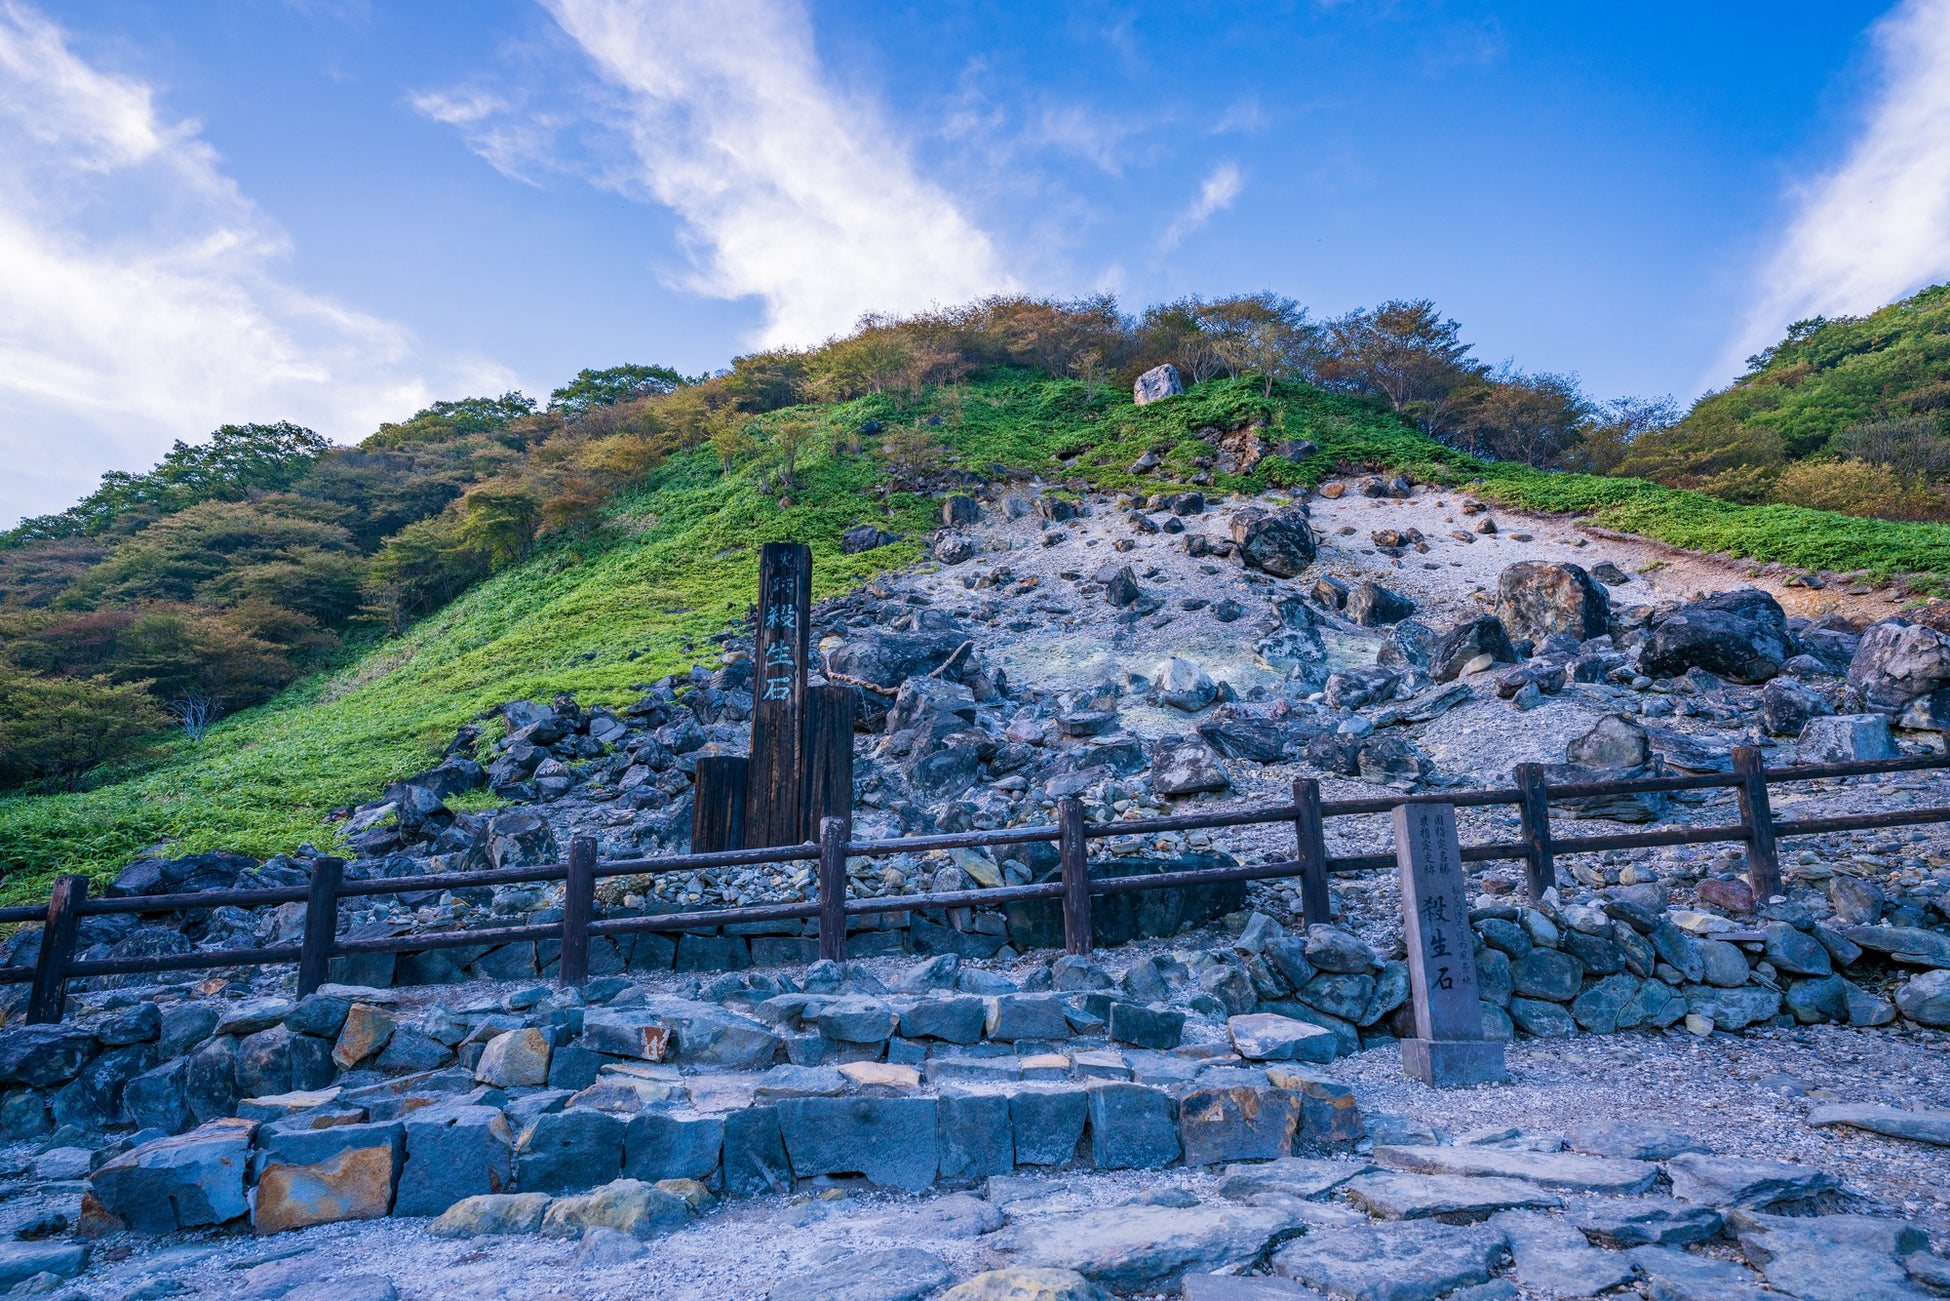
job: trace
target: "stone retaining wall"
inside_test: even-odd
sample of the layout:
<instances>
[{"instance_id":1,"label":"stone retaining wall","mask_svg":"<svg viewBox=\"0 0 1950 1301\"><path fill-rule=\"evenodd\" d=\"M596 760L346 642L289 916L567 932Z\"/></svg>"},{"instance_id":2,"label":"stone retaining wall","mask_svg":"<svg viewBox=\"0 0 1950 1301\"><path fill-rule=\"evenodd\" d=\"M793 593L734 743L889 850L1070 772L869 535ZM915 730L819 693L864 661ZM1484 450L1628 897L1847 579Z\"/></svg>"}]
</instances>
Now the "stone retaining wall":
<instances>
[{"instance_id":1,"label":"stone retaining wall","mask_svg":"<svg viewBox=\"0 0 1950 1301\"><path fill-rule=\"evenodd\" d=\"M246 1100L237 1115L139 1144L96 1168L85 1204L83 1232L166 1232L248 1219L259 1234L342 1220L398 1215L443 1215L442 1232L491 1232L511 1216L534 1229L553 1198L597 1185L642 1213L660 1213L697 1194L745 1195L784 1191L807 1179L861 1177L875 1185L912 1190L1031 1168L1074 1166L1104 1170L1264 1159L1353 1144L1365 1131L1349 1090L1299 1065L1206 1069L1196 1060L1083 1054L1023 1059L943 1058L918 1069L881 1062L825 1067L777 1066L743 1080L682 1074L673 1064L606 1062L590 1086L566 1097L480 1085L475 1073L454 1069L377 1085ZM602 1044L645 1043L646 1014L613 1014L583 1036ZM495 1054L503 1066L529 1050L533 1067L547 1059L546 1037L528 1030L529 1043Z\"/></svg>"}]
</instances>

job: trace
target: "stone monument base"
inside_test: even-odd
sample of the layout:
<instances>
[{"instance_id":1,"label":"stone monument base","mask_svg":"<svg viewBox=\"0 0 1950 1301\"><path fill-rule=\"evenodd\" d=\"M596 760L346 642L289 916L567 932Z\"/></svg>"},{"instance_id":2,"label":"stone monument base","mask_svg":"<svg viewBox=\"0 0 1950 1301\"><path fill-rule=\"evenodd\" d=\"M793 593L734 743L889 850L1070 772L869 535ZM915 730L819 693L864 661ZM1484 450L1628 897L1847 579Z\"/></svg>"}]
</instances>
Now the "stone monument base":
<instances>
[{"instance_id":1,"label":"stone monument base","mask_svg":"<svg viewBox=\"0 0 1950 1301\"><path fill-rule=\"evenodd\" d=\"M1432 1087L1459 1087L1507 1080L1503 1042L1487 1040L1428 1040L1411 1038L1400 1041L1403 1066L1406 1075Z\"/></svg>"}]
</instances>

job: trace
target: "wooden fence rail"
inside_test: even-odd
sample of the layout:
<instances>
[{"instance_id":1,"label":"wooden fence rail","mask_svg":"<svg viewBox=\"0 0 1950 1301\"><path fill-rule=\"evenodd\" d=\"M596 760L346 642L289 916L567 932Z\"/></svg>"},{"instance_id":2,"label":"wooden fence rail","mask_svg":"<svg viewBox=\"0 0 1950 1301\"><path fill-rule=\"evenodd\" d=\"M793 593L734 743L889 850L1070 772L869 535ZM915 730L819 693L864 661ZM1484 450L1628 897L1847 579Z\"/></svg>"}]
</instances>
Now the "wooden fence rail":
<instances>
[{"instance_id":1,"label":"wooden fence rail","mask_svg":"<svg viewBox=\"0 0 1950 1301\"><path fill-rule=\"evenodd\" d=\"M1059 800L1055 824L852 842L849 815L821 817L815 841L770 848L718 850L654 859L598 860L594 839L576 837L563 863L477 872L346 880L342 859L320 857L309 886L90 899L85 876L57 877L47 906L0 908L0 923L44 922L37 965L0 967L0 983L31 983L27 1020L38 1024L62 1019L69 979L296 962L301 994L325 984L333 957L559 940L558 983L571 986L587 980L589 937L692 930L744 923L817 919L820 957L843 961L850 917L1052 900L1061 906L1067 952L1086 955L1092 948L1092 900L1098 896L1266 879L1299 878L1303 920L1327 921L1329 876L1396 869L1393 853L1329 856L1324 833L1327 819L1386 814L1403 803L1436 802L1462 807L1515 806L1522 839L1463 846L1464 861L1520 860L1533 901L1556 884L1555 860L1564 855L1715 842L1743 844L1750 884L1762 902L1782 892L1777 841L1795 836L1950 822L1950 806L1817 818L1776 818L1768 801L1770 784L1950 768L1950 754L1767 769L1752 747L1734 747L1732 773L1551 784L1538 764L1517 765L1515 788L1323 802L1316 780L1296 780L1291 804L1091 824L1077 798ZM76 931L83 916L305 903L301 943L101 961L75 960ZM337 936L341 899L552 880L565 882L561 922L349 940ZM818 886L813 900L595 919L595 883L605 878L799 862L813 863ZM1054 842L1060 863L1055 879L1003 887L864 898L848 896L848 860L958 848L992 848ZM1286 823L1295 831L1294 857L1256 864L1121 877L1090 876L1088 846L1099 838ZM1565 800L1712 789L1736 792L1740 822L1605 835L1557 836L1551 828L1550 806Z\"/></svg>"}]
</instances>

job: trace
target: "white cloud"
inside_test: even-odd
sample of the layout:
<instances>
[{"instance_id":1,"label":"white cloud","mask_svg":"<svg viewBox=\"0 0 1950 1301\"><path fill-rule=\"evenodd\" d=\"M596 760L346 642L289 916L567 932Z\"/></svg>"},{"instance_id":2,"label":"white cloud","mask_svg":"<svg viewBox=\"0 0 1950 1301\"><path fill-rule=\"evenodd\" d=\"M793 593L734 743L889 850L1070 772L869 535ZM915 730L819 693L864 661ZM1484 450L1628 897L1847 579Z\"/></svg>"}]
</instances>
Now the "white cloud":
<instances>
[{"instance_id":1,"label":"white cloud","mask_svg":"<svg viewBox=\"0 0 1950 1301\"><path fill-rule=\"evenodd\" d=\"M1268 121L1257 96L1249 95L1232 104L1209 130L1208 134L1217 135L1235 132L1245 134L1254 134L1266 128Z\"/></svg>"},{"instance_id":2,"label":"white cloud","mask_svg":"<svg viewBox=\"0 0 1950 1301\"><path fill-rule=\"evenodd\" d=\"M506 178L539 187L542 174L565 170L559 149L559 131L572 120L562 113L534 111L485 90L420 91L408 97L414 110L430 120L460 130L473 151Z\"/></svg>"},{"instance_id":3,"label":"white cloud","mask_svg":"<svg viewBox=\"0 0 1950 1301\"><path fill-rule=\"evenodd\" d=\"M1950 275L1950 0L1907 0L1872 29L1883 64L1882 85L1861 132L1840 167L1804 189L1795 218L1763 277L1763 289L1721 370L1740 369L1739 359L1777 340L1789 322L1811 316L1865 313Z\"/></svg>"},{"instance_id":4,"label":"white cloud","mask_svg":"<svg viewBox=\"0 0 1950 1301\"><path fill-rule=\"evenodd\" d=\"M58 508L90 488L104 468L146 469L174 437L196 439L220 423L293 419L340 438L360 435L426 401L431 392L413 365L410 339L396 326L291 287L275 274L288 249L282 233L238 190L193 122L170 121L160 114L148 85L95 68L72 52L61 29L17 0L0 0L0 437L13 471L0 482L0 521ZM476 366L464 378L492 385L508 377Z\"/></svg>"},{"instance_id":5,"label":"white cloud","mask_svg":"<svg viewBox=\"0 0 1950 1301\"><path fill-rule=\"evenodd\" d=\"M989 238L943 189L921 177L898 141L900 133L870 105L842 93L823 72L804 7L792 0L676 0L651 6L620 0L542 0L620 95L634 157L634 184L680 217L697 268L687 287L716 298L758 297L766 306L760 344L803 344L848 329L864 311L902 312L961 301L1013 286Z\"/></svg>"},{"instance_id":6,"label":"white cloud","mask_svg":"<svg viewBox=\"0 0 1950 1301\"><path fill-rule=\"evenodd\" d=\"M1176 247L1184 237L1201 227L1214 215L1229 208L1243 189L1243 176L1236 164L1229 161L1218 164L1205 178L1198 195L1189 206L1176 217L1163 236L1161 245L1167 249Z\"/></svg>"},{"instance_id":7,"label":"white cloud","mask_svg":"<svg viewBox=\"0 0 1950 1301\"><path fill-rule=\"evenodd\" d=\"M447 92L429 91L410 96L414 109L434 121L450 126L469 127L507 109L509 105L497 95L481 91L465 91Z\"/></svg>"}]
</instances>

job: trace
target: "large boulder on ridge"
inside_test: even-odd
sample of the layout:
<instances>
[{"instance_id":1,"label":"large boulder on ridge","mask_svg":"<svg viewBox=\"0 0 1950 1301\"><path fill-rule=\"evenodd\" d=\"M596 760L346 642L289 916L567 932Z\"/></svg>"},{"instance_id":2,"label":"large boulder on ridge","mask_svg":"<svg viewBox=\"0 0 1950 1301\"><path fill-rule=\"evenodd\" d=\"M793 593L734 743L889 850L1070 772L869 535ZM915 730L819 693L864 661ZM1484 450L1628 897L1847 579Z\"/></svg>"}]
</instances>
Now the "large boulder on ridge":
<instances>
[{"instance_id":1,"label":"large boulder on ridge","mask_svg":"<svg viewBox=\"0 0 1950 1301\"><path fill-rule=\"evenodd\" d=\"M1550 635L1565 634L1583 641L1606 634L1610 613L1608 593L1583 568L1574 564L1527 560L1504 568L1499 577L1495 614L1511 638L1541 642Z\"/></svg>"},{"instance_id":2,"label":"large boulder on ridge","mask_svg":"<svg viewBox=\"0 0 1950 1301\"><path fill-rule=\"evenodd\" d=\"M969 638L953 632L890 633L874 631L855 636L825 654L824 671L833 680L885 688L897 688L909 678L932 673L958 651Z\"/></svg>"},{"instance_id":3,"label":"large boulder on ridge","mask_svg":"<svg viewBox=\"0 0 1950 1301\"><path fill-rule=\"evenodd\" d=\"M1641 655L1640 670L1651 677L1677 677L1694 666L1743 684L1758 684L1773 678L1793 652L1784 611L1771 595L1754 588L1746 587L1681 604L1655 617Z\"/></svg>"},{"instance_id":4,"label":"large boulder on ridge","mask_svg":"<svg viewBox=\"0 0 1950 1301\"><path fill-rule=\"evenodd\" d=\"M1147 370L1138 377L1133 386L1134 405L1144 405L1172 396L1182 394L1184 390L1177 370L1171 363L1165 363Z\"/></svg>"}]
</instances>

